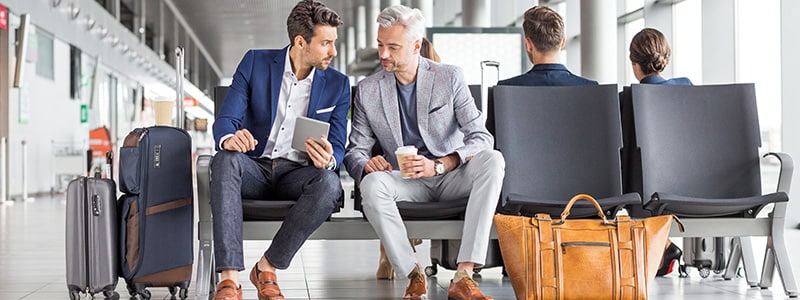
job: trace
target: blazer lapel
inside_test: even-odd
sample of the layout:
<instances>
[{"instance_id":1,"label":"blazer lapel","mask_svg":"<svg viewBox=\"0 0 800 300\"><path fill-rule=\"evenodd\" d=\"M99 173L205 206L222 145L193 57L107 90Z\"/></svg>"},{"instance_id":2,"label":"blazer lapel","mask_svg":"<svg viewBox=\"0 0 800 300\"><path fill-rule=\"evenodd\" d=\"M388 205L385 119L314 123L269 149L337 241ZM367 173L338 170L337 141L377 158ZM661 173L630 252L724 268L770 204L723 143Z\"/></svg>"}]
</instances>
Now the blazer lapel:
<instances>
[{"instance_id":1,"label":"blazer lapel","mask_svg":"<svg viewBox=\"0 0 800 300\"><path fill-rule=\"evenodd\" d=\"M433 82L435 74L429 71L429 65L426 59L420 58L417 76L416 85L417 109L417 116L418 128L422 137L426 136L428 132L428 112L430 111L430 107L433 86Z\"/></svg>"},{"instance_id":2,"label":"blazer lapel","mask_svg":"<svg viewBox=\"0 0 800 300\"><path fill-rule=\"evenodd\" d=\"M271 123L275 121L281 86L283 80L282 76L286 61L286 51L288 51L288 45L277 55L274 57L273 62L270 66L270 78L269 76L270 91Z\"/></svg>"},{"instance_id":3,"label":"blazer lapel","mask_svg":"<svg viewBox=\"0 0 800 300\"><path fill-rule=\"evenodd\" d=\"M396 86L396 80L393 73L387 72L383 72L383 77L380 82L380 96L385 116L395 142L399 146L403 146L402 137L402 133L400 125L399 108Z\"/></svg>"},{"instance_id":4,"label":"blazer lapel","mask_svg":"<svg viewBox=\"0 0 800 300\"><path fill-rule=\"evenodd\" d=\"M315 72L312 85L308 107L307 116L313 118L316 114L316 110L320 105L320 99L322 94L325 89L326 80L324 71L317 69Z\"/></svg>"}]
</instances>

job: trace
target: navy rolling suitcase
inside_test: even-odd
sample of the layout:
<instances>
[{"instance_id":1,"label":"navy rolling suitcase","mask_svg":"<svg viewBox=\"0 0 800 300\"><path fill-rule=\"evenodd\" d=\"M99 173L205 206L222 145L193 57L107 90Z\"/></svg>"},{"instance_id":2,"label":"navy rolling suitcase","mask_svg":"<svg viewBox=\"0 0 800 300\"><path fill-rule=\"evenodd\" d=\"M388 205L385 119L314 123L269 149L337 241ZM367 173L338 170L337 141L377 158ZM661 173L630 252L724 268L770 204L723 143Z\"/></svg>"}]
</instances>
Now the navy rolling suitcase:
<instances>
[{"instance_id":1,"label":"navy rolling suitcase","mask_svg":"<svg viewBox=\"0 0 800 300\"><path fill-rule=\"evenodd\" d=\"M124 195L119 198L121 222L120 246L122 250L120 257L121 272L127 283L128 290L132 296L137 295L144 299L150 299L149 287L168 287L173 297L180 288L180 298L185 299L188 295L188 288L191 278L193 258L193 191L191 158L191 138L184 130L167 125L134 129L126 138L120 150L120 188Z\"/></svg>"},{"instance_id":2,"label":"navy rolling suitcase","mask_svg":"<svg viewBox=\"0 0 800 300\"><path fill-rule=\"evenodd\" d=\"M73 180L68 185L66 197L66 280L71 299L79 299L81 293L86 293L91 297L97 293L101 293L108 299L119 299L119 295L115 291L118 280L118 226L116 199L116 186L113 180L100 178L99 172L94 177L80 177Z\"/></svg>"}]
</instances>

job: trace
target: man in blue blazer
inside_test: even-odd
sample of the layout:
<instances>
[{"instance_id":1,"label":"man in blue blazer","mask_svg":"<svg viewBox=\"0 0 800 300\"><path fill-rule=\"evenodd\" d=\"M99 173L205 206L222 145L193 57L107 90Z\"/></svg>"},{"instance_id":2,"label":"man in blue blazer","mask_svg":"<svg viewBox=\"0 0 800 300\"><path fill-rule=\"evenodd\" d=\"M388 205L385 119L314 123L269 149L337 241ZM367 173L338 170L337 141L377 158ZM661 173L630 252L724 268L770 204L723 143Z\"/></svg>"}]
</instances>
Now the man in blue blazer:
<instances>
[{"instance_id":1,"label":"man in blue blazer","mask_svg":"<svg viewBox=\"0 0 800 300\"><path fill-rule=\"evenodd\" d=\"M287 29L291 44L281 50L251 50L246 53L235 73L228 93L213 126L213 132L218 149L211 166L211 198L216 272L221 272L221 282L217 285L214 299L242 299L242 291L237 272L244 270L242 244L242 198L257 199L286 198L297 199L269 247L250 272L250 279L258 291L258 299L284 299L278 286L275 271L288 268L291 260L305 241L332 213L342 192L337 170L342 163L350 98L349 77L328 67L336 53L337 27L343 23L336 12L313 0L302 0L294 7L287 20ZM302 150L292 149L292 141L296 121L301 115L330 123L328 137L308 137Z\"/></svg>"},{"instance_id":2,"label":"man in blue blazer","mask_svg":"<svg viewBox=\"0 0 800 300\"><path fill-rule=\"evenodd\" d=\"M534 6L525 12L523 26L526 49L530 60L534 66L531 70L524 74L508 79L499 81L497 85L526 86L572 86L597 85L597 82L572 74L564 65L559 63L560 50L565 46L564 22L560 15L548 7L542 6Z\"/></svg>"}]
</instances>

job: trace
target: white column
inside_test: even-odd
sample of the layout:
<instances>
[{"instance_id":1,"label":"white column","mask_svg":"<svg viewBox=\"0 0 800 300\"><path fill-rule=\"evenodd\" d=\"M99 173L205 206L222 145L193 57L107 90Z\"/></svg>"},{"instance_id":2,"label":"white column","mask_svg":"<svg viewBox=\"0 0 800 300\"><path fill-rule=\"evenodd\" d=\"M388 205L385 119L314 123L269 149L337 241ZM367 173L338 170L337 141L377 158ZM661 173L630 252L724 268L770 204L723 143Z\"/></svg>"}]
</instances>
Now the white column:
<instances>
[{"instance_id":1,"label":"white column","mask_svg":"<svg viewBox=\"0 0 800 300\"><path fill-rule=\"evenodd\" d=\"M800 56L796 55L800 52L800 40L796 38L800 35L800 21L795 14L800 11L800 1L792 0L781 0L781 38L780 43L781 47L782 117L782 151L794 156L795 161L800 161L800 135L796 134L800 126L800 118L796 118L800 113L800 86L796 83L800 80L800 76L794 68L800 64ZM800 223L800 190L797 189L800 185L800 176L794 174L792 182L793 188L789 196L792 200L788 202L786 217L787 227L794 228Z\"/></svg>"},{"instance_id":2,"label":"white column","mask_svg":"<svg viewBox=\"0 0 800 300\"><path fill-rule=\"evenodd\" d=\"M736 57L735 52L736 46L735 33L736 35L735 8L735 2L727 0L704 0L702 3L702 50L703 80L704 84L727 83L732 83L736 81Z\"/></svg>"},{"instance_id":3,"label":"white column","mask_svg":"<svg viewBox=\"0 0 800 300\"><path fill-rule=\"evenodd\" d=\"M346 44L347 42L347 55L346 64L349 64L355 61L356 55L356 45L355 28L352 26L348 26L347 29Z\"/></svg>"},{"instance_id":4,"label":"white column","mask_svg":"<svg viewBox=\"0 0 800 300\"><path fill-rule=\"evenodd\" d=\"M378 25L376 21L377 17L380 12L380 0L366 0L366 12L365 19L366 37L366 41L367 47L372 48L377 48L377 31Z\"/></svg>"},{"instance_id":5,"label":"white column","mask_svg":"<svg viewBox=\"0 0 800 300\"><path fill-rule=\"evenodd\" d=\"M425 19L426 23L426 27L432 27L433 25L434 14L433 1L431 0L412 0L411 4L413 9L414 8L420 9Z\"/></svg>"},{"instance_id":6,"label":"white column","mask_svg":"<svg viewBox=\"0 0 800 300\"><path fill-rule=\"evenodd\" d=\"M581 63L582 69L581 75L588 78L596 80L601 83L617 83L617 66L616 62L617 54L617 28L616 3L612 1L581 0L580 4L581 26Z\"/></svg>"},{"instance_id":7,"label":"white column","mask_svg":"<svg viewBox=\"0 0 800 300\"><path fill-rule=\"evenodd\" d=\"M357 32L356 37L356 49L362 49L366 48L367 42L367 31L366 22L367 24L366 15L366 8L363 4L356 7L356 25L355 27Z\"/></svg>"},{"instance_id":8,"label":"white column","mask_svg":"<svg viewBox=\"0 0 800 300\"><path fill-rule=\"evenodd\" d=\"M489 0L462 0L462 5L463 27L491 27L491 4Z\"/></svg>"}]
</instances>

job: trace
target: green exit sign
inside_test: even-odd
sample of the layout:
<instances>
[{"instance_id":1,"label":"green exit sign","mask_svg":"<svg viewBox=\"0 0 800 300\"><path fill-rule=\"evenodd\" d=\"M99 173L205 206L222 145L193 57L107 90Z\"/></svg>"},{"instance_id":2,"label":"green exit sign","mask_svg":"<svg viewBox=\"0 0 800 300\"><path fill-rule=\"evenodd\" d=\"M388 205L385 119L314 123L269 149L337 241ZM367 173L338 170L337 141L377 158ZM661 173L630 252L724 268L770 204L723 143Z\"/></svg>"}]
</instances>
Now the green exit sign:
<instances>
[{"instance_id":1,"label":"green exit sign","mask_svg":"<svg viewBox=\"0 0 800 300\"><path fill-rule=\"evenodd\" d=\"M88 105L86 104L81 104L80 109L80 123L87 123L88 121Z\"/></svg>"}]
</instances>

